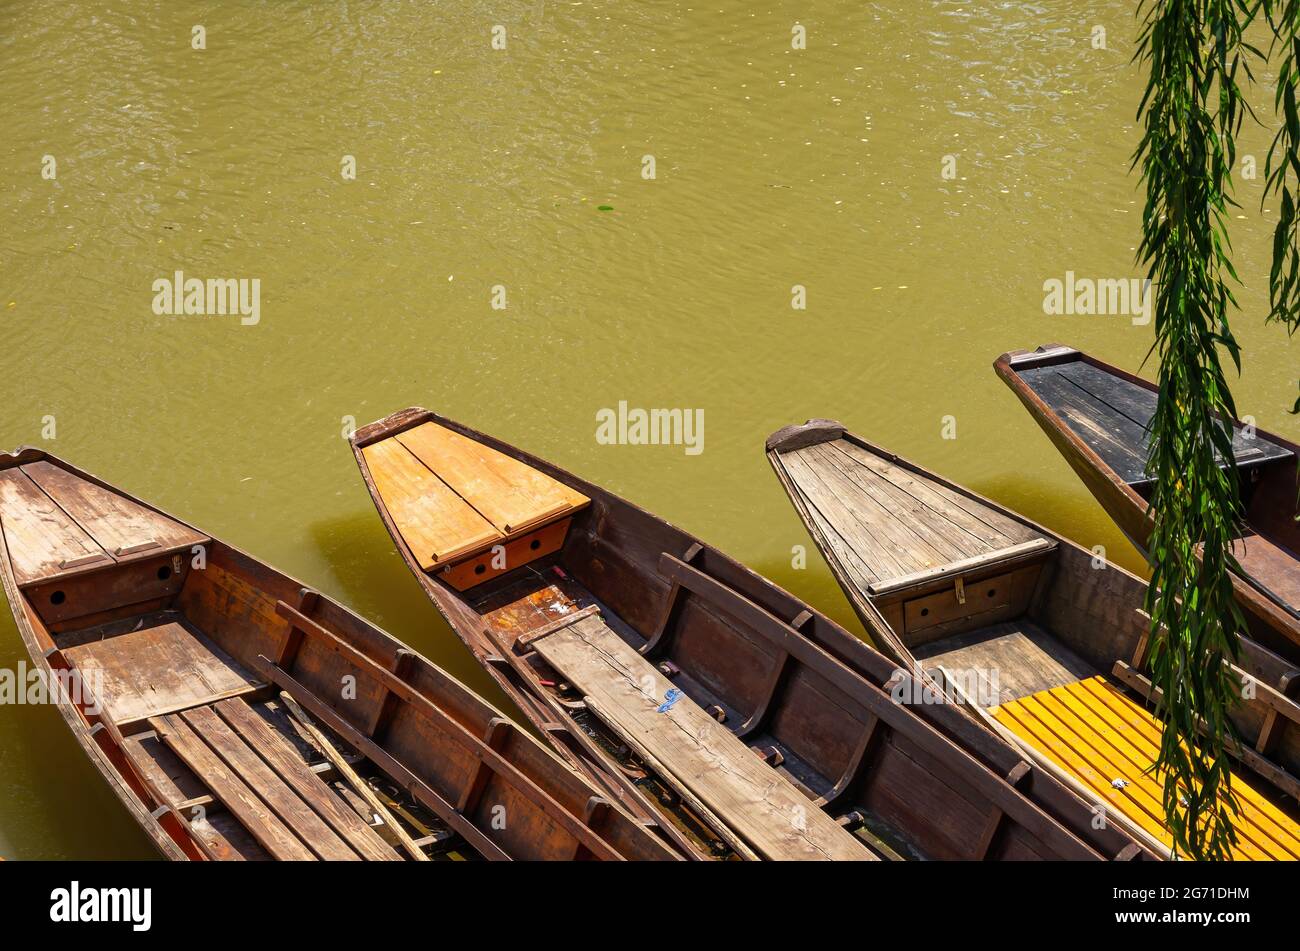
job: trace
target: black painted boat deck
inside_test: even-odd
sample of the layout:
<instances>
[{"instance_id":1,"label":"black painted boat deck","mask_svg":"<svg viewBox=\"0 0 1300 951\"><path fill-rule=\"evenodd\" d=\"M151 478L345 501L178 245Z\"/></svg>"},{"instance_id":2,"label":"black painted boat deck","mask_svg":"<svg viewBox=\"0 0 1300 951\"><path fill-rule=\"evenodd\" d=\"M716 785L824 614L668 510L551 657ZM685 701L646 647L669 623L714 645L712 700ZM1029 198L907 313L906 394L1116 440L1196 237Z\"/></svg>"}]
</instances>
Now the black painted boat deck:
<instances>
[{"instance_id":1,"label":"black painted boat deck","mask_svg":"<svg viewBox=\"0 0 1300 951\"><path fill-rule=\"evenodd\" d=\"M1149 427L1156 407L1157 393L1112 374L1081 360L1021 369L1019 375L1116 474L1129 485L1138 488L1151 484L1145 469L1149 443ZM1246 468L1292 457L1291 451L1260 436L1246 434L1241 427L1235 427L1233 440L1234 456L1239 467Z\"/></svg>"}]
</instances>

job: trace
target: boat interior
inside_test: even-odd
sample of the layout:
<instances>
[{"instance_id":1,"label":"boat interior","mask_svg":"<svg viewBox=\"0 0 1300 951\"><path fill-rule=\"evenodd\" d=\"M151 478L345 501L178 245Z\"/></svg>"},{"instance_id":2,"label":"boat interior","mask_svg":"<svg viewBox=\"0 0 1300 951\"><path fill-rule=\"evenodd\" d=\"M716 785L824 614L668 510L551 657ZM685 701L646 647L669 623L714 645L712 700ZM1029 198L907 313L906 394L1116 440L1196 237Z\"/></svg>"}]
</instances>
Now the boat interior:
<instances>
[{"instance_id":1,"label":"boat interior","mask_svg":"<svg viewBox=\"0 0 1300 951\"><path fill-rule=\"evenodd\" d=\"M901 664L917 665L967 703L986 709L1075 775L1095 794L1138 816L1156 838L1166 840L1158 789L1147 772L1157 748L1158 727L1143 703L1153 691L1145 672L1149 619L1142 610L1145 585L1134 576L955 485L853 436L837 423L822 420L781 431L769 439L769 459L864 622ZM1243 761L1285 797L1300 795L1300 710L1295 701L1300 674L1286 659L1246 640L1237 675L1255 682L1258 697L1241 708L1236 722L1255 747L1243 751ZM1254 852L1243 846L1245 857L1300 857L1300 825L1243 780L1264 832L1245 827L1260 840Z\"/></svg>"},{"instance_id":2,"label":"boat interior","mask_svg":"<svg viewBox=\"0 0 1300 951\"><path fill-rule=\"evenodd\" d=\"M1088 852L1078 839L1029 832L1036 809L993 772L826 649L825 621L719 554L648 514L487 437L477 437L424 411L407 411L357 433L358 456L385 519L435 601L489 669L539 698L530 712L538 728L559 739L569 726L611 768L628 777L684 848L702 858L1011 858Z\"/></svg>"},{"instance_id":3,"label":"boat interior","mask_svg":"<svg viewBox=\"0 0 1300 951\"><path fill-rule=\"evenodd\" d=\"M1052 348L1013 359L1011 366L1018 376L1113 473L1145 500L1149 500L1153 482L1146 471L1151 421L1157 404L1157 391L1087 360L1082 354L1069 348ZM1296 521L1298 476L1296 452L1291 448L1238 423L1234 426L1233 449L1245 510L1245 531L1233 550L1247 578L1295 616L1300 618L1300 522Z\"/></svg>"},{"instance_id":4,"label":"boat interior","mask_svg":"<svg viewBox=\"0 0 1300 951\"><path fill-rule=\"evenodd\" d=\"M537 743L436 667L333 602L219 542L33 449L0 460L0 529L8 566L8 593L32 651L68 689L62 708L80 742L126 802L167 855L194 859L419 859L671 857L667 849L625 817ZM505 825L491 823L498 808L511 817ZM384 823L369 796L388 810ZM309 713L297 715L285 694Z\"/></svg>"}]
</instances>

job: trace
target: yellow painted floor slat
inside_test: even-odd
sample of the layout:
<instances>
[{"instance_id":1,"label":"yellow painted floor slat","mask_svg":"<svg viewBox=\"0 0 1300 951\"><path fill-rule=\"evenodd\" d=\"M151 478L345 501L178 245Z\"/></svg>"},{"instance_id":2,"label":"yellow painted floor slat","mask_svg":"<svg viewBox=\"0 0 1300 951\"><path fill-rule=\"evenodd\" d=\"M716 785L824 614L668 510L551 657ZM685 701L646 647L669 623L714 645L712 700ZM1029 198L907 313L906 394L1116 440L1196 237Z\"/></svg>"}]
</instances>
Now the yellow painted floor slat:
<instances>
[{"instance_id":1,"label":"yellow painted floor slat","mask_svg":"<svg viewBox=\"0 0 1300 951\"><path fill-rule=\"evenodd\" d=\"M1099 676L1034 694L990 709L999 722L1078 778L1088 788L1168 846L1173 842L1163 823L1162 790L1159 780L1147 771L1156 757L1161 727L1151 714ZM1234 851L1234 859L1300 859L1300 825L1267 800L1241 776L1234 773L1233 786L1241 811L1234 821L1239 841ZM1118 789L1112 783L1119 778L1125 781Z\"/></svg>"},{"instance_id":2,"label":"yellow painted floor slat","mask_svg":"<svg viewBox=\"0 0 1300 951\"><path fill-rule=\"evenodd\" d=\"M1253 787L1243 781L1233 785L1243 814L1252 820L1246 828L1256 843L1271 850L1272 845L1280 846L1283 851L1279 858L1300 858L1300 827ZM1130 726L1134 729L1131 734L1142 758L1138 761L1145 766L1155 759L1159 743L1159 724L1142 708L1128 700L1123 693L1100 677L1074 685L1077 692L1084 692L1100 701L1103 718L1117 720ZM1266 833L1267 843L1256 835L1256 830Z\"/></svg>"}]
</instances>

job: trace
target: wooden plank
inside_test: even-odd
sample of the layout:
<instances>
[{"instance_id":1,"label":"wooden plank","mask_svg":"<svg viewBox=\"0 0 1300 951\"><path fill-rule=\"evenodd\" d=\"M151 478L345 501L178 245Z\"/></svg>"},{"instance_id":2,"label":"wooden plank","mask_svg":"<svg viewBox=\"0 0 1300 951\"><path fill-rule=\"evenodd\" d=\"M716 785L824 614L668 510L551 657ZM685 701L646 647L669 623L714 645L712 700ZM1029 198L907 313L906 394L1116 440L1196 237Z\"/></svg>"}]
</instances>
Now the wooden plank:
<instances>
[{"instance_id":1,"label":"wooden plank","mask_svg":"<svg viewBox=\"0 0 1300 951\"><path fill-rule=\"evenodd\" d=\"M124 737L121 747L136 773L143 781L157 801L172 807L178 807L185 803L201 804L207 793L206 788L153 731L145 731Z\"/></svg>"},{"instance_id":2,"label":"wooden plank","mask_svg":"<svg viewBox=\"0 0 1300 951\"><path fill-rule=\"evenodd\" d=\"M1053 410L1088 447L1098 454L1120 479L1131 485L1146 482L1146 448L1149 436L1144 424L1131 419L1060 374L1060 367L1052 366L1027 370L1020 374L1025 383Z\"/></svg>"},{"instance_id":3,"label":"wooden plank","mask_svg":"<svg viewBox=\"0 0 1300 951\"><path fill-rule=\"evenodd\" d=\"M831 445L859 462L887 483L947 520L957 529L970 534L992 548L999 548L1037 537L1036 531L990 507L922 474L895 464L867 449L845 439Z\"/></svg>"},{"instance_id":4,"label":"wooden plank","mask_svg":"<svg viewBox=\"0 0 1300 951\"><path fill-rule=\"evenodd\" d=\"M99 564L111 564L114 560L19 468L0 470L0 526L3 530L16 581L21 586L58 575L70 569Z\"/></svg>"},{"instance_id":5,"label":"wooden plank","mask_svg":"<svg viewBox=\"0 0 1300 951\"><path fill-rule=\"evenodd\" d=\"M65 659L84 674L99 677L99 699L107 719L119 725L253 691L261 684L209 639L173 620L101 640L63 649Z\"/></svg>"},{"instance_id":6,"label":"wooden plank","mask_svg":"<svg viewBox=\"0 0 1300 951\"><path fill-rule=\"evenodd\" d=\"M1125 416L1147 431L1156 409L1157 393L1117 376L1084 360L1079 360L1057 367L1059 374L1081 389L1098 402ZM1257 434L1247 434L1243 426L1233 423L1233 451L1236 463L1241 466L1251 466L1292 457L1291 451ZM1149 451L1148 444L1143 441L1138 454L1145 456Z\"/></svg>"},{"instance_id":7,"label":"wooden plank","mask_svg":"<svg viewBox=\"0 0 1300 951\"><path fill-rule=\"evenodd\" d=\"M913 567L900 561L900 556L879 540L869 524L861 524L860 517L862 511L854 506L823 479L820 465L802 455L808 450L798 450L778 457L792 482L803 496L809 510L818 521L835 555L849 568L864 590L871 583L881 578L907 573Z\"/></svg>"},{"instance_id":8,"label":"wooden plank","mask_svg":"<svg viewBox=\"0 0 1300 951\"><path fill-rule=\"evenodd\" d=\"M1056 548L1056 542L1041 537L1002 549L989 551L964 559L873 584L869 590L873 597L881 597L898 591L944 578L952 577L1010 561L1045 554Z\"/></svg>"},{"instance_id":9,"label":"wooden plank","mask_svg":"<svg viewBox=\"0 0 1300 951\"><path fill-rule=\"evenodd\" d=\"M1004 703L1048 689L1070 683L1095 673L1095 668L1042 628L1022 617L927 644L917 655L927 669L938 663L956 673L979 674L987 692L991 694L992 682L983 672L995 672L999 703Z\"/></svg>"},{"instance_id":10,"label":"wooden plank","mask_svg":"<svg viewBox=\"0 0 1300 951\"><path fill-rule=\"evenodd\" d=\"M1238 746L1231 750L1240 760L1275 786L1295 798L1300 798L1300 779L1260 753L1246 746ZM1161 694L1149 679L1122 661L1116 661L1111 672L1115 678L1140 695L1154 702ZM1267 702L1266 685L1256 683L1257 699ZM1286 710L1285 706L1280 705L1269 708L1282 712Z\"/></svg>"},{"instance_id":11,"label":"wooden plank","mask_svg":"<svg viewBox=\"0 0 1300 951\"><path fill-rule=\"evenodd\" d=\"M213 793L273 857L282 860L315 860L315 856L241 779L223 763L179 716L171 714L151 719L150 723L163 739L209 787Z\"/></svg>"},{"instance_id":12,"label":"wooden plank","mask_svg":"<svg viewBox=\"0 0 1300 951\"><path fill-rule=\"evenodd\" d=\"M395 438L502 533L512 535L577 510L588 504L587 497L528 465L483 444L431 421L398 434Z\"/></svg>"},{"instance_id":13,"label":"wooden plank","mask_svg":"<svg viewBox=\"0 0 1300 951\"><path fill-rule=\"evenodd\" d=\"M215 704L216 711L251 746L314 808L316 812L364 858L376 861L400 861L401 857L351 808L346 805L316 774L301 758L297 750L269 724L240 699L230 699Z\"/></svg>"},{"instance_id":14,"label":"wooden plank","mask_svg":"<svg viewBox=\"0 0 1300 951\"><path fill-rule=\"evenodd\" d=\"M292 788L208 706L183 711L179 715L243 782L249 786L288 828L322 860L355 861L361 858Z\"/></svg>"},{"instance_id":15,"label":"wooden plank","mask_svg":"<svg viewBox=\"0 0 1300 951\"><path fill-rule=\"evenodd\" d=\"M503 539L504 535L432 472L403 445L393 437L365 447L362 452L381 500L405 542L422 568L428 570L487 547Z\"/></svg>"},{"instance_id":16,"label":"wooden plank","mask_svg":"<svg viewBox=\"0 0 1300 951\"><path fill-rule=\"evenodd\" d=\"M596 717L610 726L612 734L620 739L641 762L646 770L660 778L664 785L681 797L683 803L739 857L749 861L760 861L760 856L702 801L695 794L681 779L660 763L651 749L642 744L641 739L633 733L622 728L617 719L605 712L594 698L589 696L584 699L588 708Z\"/></svg>"},{"instance_id":17,"label":"wooden plank","mask_svg":"<svg viewBox=\"0 0 1300 951\"><path fill-rule=\"evenodd\" d=\"M248 832L233 815L225 811L214 814L197 814L181 820L199 846L210 859L217 861L270 861L272 857Z\"/></svg>"},{"instance_id":18,"label":"wooden plank","mask_svg":"<svg viewBox=\"0 0 1300 951\"><path fill-rule=\"evenodd\" d=\"M808 451L816 453L826 467L838 470L854 499L854 507L872 506L881 513L873 520L893 529L900 536L899 543L905 545L920 545L929 555L921 564L958 560L991 548L985 541L967 532L954 523L940 510L925 505L887 480L845 449L846 441L813 448Z\"/></svg>"},{"instance_id":19,"label":"wooden plank","mask_svg":"<svg viewBox=\"0 0 1300 951\"><path fill-rule=\"evenodd\" d=\"M1108 808L1103 797L1097 790L1063 767L1051 756L1010 729L994 715L994 711L982 707L963 691L960 684L953 680L949 672L941 666L937 669L968 710L991 731L1025 756L1036 767L1062 784L1091 808L1105 810L1108 819L1134 841L1126 845L1114 856L1113 860L1130 860L1140 857L1144 848L1153 855L1168 854L1168 849L1161 841L1138 825L1121 810ZM1107 787L1110 794L1119 794L1113 787Z\"/></svg>"},{"instance_id":20,"label":"wooden plank","mask_svg":"<svg viewBox=\"0 0 1300 951\"><path fill-rule=\"evenodd\" d=\"M421 803L432 811L485 858L492 860L512 860L510 856L470 821L456 812L454 806L406 766L364 734L325 702L314 695L289 674L263 657L269 678L348 744L365 755Z\"/></svg>"},{"instance_id":21,"label":"wooden plank","mask_svg":"<svg viewBox=\"0 0 1300 951\"><path fill-rule=\"evenodd\" d=\"M660 557L659 574L700 596L809 668L860 703L866 711L879 717L882 722L904 736L935 763L952 772L953 777L978 792L1054 850L1060 857L1096 858L1096 852L1030 800L1019 793L962 747L957 745L859 673L835 659L820 646L732 588L665 552Z\"/></svg>"},{"instance_id":22,"label":"wooden plank","mask_svg":"<svg viewBox=\"0 0 1300 951\"><path fill-rule=\"evenodd\" d=\"M209 707L196 707L178 714L204 742L255 793L297 837L321 859L332 861L357 861L361 857L319 816L272 768Z\"/></svg>"},{"instance_id":23,"label":"wooden plank","mask_svg":"<svg viewBox=\"0 0 1300 951\"><path fill-rule=\"evenodd\" d=\"M1060 716L1069 713L1126 757L1129 764L1146 771L1157 758L1159 741L1157 720L1099 677L1051 691L1046 697ZM1242 848L1257 853L1256 857L1283 859L1300 858L1300 829L1263 797L1238 773L1233 774L1233 786L1242 812L1233 820Z\"/></svg>"},{"instance_id":24,"label":"wooden plank","mask_svg":"<svg viewBox=\"0 0 1300 951\"><path fill-rule=\"evenodd\" d=\"M828 859L871 860L871 853L783 777L760 761L742 742L683 694L670 704L664 700L673 685L597 617L587 617L532 644L542 657L597 703L597 707L620 730L637 739L669 771L762 856L771 859Z\"/></svg>"},{"instance_id":25,"label":"wooden plank","mask_svg":"<svg viewBox=\"0 0 1300 951\"><path fill-rule=\"evenodd\" d=\"M43 460L23 465L22 470L107 551L118 558L135 554L156 554L170 549L185 548L209 541L207 537L180 523L127 498L121 494L88 481L58 466Z\"/></svg>"}]
</instances>

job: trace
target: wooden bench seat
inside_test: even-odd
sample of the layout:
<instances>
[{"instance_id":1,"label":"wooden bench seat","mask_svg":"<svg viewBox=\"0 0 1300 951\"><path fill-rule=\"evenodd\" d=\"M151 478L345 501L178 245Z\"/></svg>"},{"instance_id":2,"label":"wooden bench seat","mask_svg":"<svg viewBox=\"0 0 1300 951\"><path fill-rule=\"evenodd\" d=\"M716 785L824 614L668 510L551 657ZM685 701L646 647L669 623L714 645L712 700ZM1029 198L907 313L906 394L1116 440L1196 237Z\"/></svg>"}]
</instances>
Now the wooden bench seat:
<instances>
[{"instance_id":1,"label":"wooden bench seat","mask_svg":"<svg viewBox=\"0 0 1300 951\"><path fill-rule=\"evenodd\" d=\"M506 545L506 560L513 567L558 549L564 540L564 531L554 529L590 501L585 496L514 458L431 421L362 447L361 452L383 505L401 537L423 570L442 572L461 589L500 573L486 559L467 572L448 571L449 567L490 551L496 545Z\"/></svg>"},{"instance_id":2,"label":"wooden bench seat","mask_svg":"<svg viewBox=\"0 0 1300 951\"><path fill-rule=\"evenodd\" d=\"M151 717L255 691L264 684L204 635L181 620L162 620L129 632L61 648L65 660L83 676L86 688L93 692L105 718L118 728Z\"/></svg>"},{"instance_id":3,"label":"wooden bench seat","mask_svg":"<svg viewBox=\"0 0 1300 951\"><path fill-rule=\"evenodd\" d=\"M231 699L149 719L153 733L130 737L123 747L147 786L194 832L199 843L214 858L260 858L259 851L279 860L400 860L396 852L307 765L293 745L241 699ZM226 810L218 815L193 806L199 788Z\"/></svg>"},{"instance_id":4,"label":"wooden bench seat","mask_svg":"<svg viewBox=\"0 0 1300 951\"><path fill-rule=\"evenodd\" d=\"M568 624L557 624L528 636L527 644L582 692L589 709L642 755L668 774L664 778L684 792L692 803L721 822L757 856L768 859L807 860L814 859L871 860L876 856L778 772L770 767L731 732L673 686L654 666L610 629L596 613L584 609Z\"/></svg>"},{"instance_id":5,"label":"wooden bench seat","mask_svg":"<svg viewBox=\"0 0 1300 951\"><path fill-rule=\"evenodd\" d=\"M1149 713L1100 676L1049 689L991 709L1000 723L1036 748L1161 842L1172 847L1172 838L1164 824L1161 779L1148 772L1155 759L1160 739L1160 725ZM1233 775L1232 786L1243 811L1233 820L1239 839L1233 858L1291 860L1300 859L1300 824L1273 805L1239 775Z\"/></svg>"}]
</instances>

